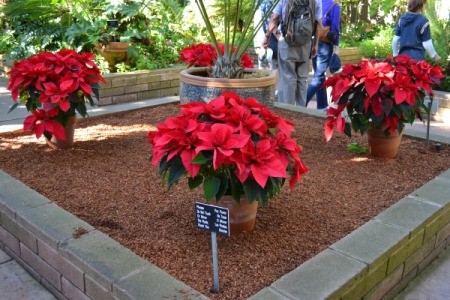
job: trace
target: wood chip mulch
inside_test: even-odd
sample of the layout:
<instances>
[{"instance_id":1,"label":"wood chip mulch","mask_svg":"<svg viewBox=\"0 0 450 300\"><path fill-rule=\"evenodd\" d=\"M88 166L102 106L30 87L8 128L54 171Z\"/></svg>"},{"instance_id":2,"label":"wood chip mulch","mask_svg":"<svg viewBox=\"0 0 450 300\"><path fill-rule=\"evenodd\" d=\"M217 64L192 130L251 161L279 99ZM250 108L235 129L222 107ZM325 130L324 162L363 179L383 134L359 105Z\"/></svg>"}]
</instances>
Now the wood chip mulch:
<instances>
[{"instance_id":1,"label":"wood chip mulch","mask_svg":"<svg viewBox=\"0 0 450 300\"><path fill-rule=\"evenodd\" d=\"M245 299L294 269L450 167L450 147L444 144L438 152L431 143L404 136L397 158L390 160L373 158L368 154L357 154L346 149L348 144L356 141L362 146L367 145L366 136L349 138L337 133L329 143L324 142L323 120L302 114L275 109L276 113L293 122L296 127L295 136L304 149L302 158L310 170L294 190L284 187L281 193L264 208L259 208L254 231L229 237L218 236L220 282L221 294L210 293L213 284L210 234L195 227L194 202L202 199L202 191L189 191L185 180L169 190L149 162L150 148L145 135L167 117L178 115L178 105L172 104L103 116L79 119L76 131L74 148L66 151L50 150L43 139L37 141L34 136L20 134L0 136L0 168L114 239L175 277L212 299ZM73 236L78 236L83 233L80 228Z\"/></svg>"}]
</instances>

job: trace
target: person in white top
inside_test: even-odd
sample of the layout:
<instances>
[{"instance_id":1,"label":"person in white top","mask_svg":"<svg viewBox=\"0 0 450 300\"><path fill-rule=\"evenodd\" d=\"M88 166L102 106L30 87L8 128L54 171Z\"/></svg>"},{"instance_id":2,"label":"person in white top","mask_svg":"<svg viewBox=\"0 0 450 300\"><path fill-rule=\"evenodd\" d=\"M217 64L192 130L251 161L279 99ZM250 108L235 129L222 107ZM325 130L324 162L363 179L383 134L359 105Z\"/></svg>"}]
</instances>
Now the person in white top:
<instances>
[{"instance_id":1,"label":"person in white top","mask_svg":"<svg viewBox=\"0 0 450 300\"><path fill-rule=\"evenodd\" d=\"M309 73L309 60L316 55L318 46L318 40L317 38L312 46L310 42L302 46L289 46L284 40L283 36L280 35L278 41L278 101L294 105L302 106L306 106L306 101L307 81ZM268 29L263 43L263 47L268 47L270 34L274 31L281 20L285 20L286 16L286 7L289 0L280 0L272 14ZM309 0L315 2L315 17L316 23L320 23L322 18L322 0ZM317 35L317 30L321 24L316 24L313 35Z\"/></svg>"},{"instance_id":2,"label":"person in white top","mask_svg":"<svg viewBox=\"0 0 450 300\"><path fill-rule=\"evenodd\" d=\"M422 13L426 3L426 0L409 0L408 7L408 12L402 15L394 30L394 37L392 41L393 56L395 57L399 54L407 54L412 58L418 60L425 60L425 52L436 61L438 61L442 58L436 53L431 39L430 24L427 18Z\"/></svg>"}]
</instances>

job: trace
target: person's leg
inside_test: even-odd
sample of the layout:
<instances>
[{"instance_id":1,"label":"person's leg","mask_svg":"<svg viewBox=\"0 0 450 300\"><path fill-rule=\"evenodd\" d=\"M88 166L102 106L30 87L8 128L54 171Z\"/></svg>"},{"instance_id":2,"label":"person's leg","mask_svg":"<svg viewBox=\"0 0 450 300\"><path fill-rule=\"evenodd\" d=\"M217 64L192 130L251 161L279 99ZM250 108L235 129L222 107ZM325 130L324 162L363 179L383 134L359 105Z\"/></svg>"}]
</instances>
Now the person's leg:
<instances>
[{"instance_id":1,"label":"person's leg","mask_svg":"<svg viewBox=\"0 0 450 300\"><path fill-rule=\"evenodd\" d=\"M326 89L322 88L326 78L325 75L326 70L328 67L330 59L332 52L332 45L319 41L318 53L316 61L317 61L316 66L316 71L314 79L317 82L315 83L316 91L317 109L323 109L328 106L328 102L327 98Z\"/></svg>"},{"instance_id":2,"label":"person's leg","mask_svg":"<svg viewBox=\"0 0 450 300\"><path fill-rule=\"evenodd\" d=\"M279 78L278 87L278 101L284 103L295 105L296 101L297 78L296 65L298 54L297 48L293 47L289 47L285 41L281 39L278 44L278 65L279 73L278 80Z\"/></svg>"},{"instance_id":3,"label":"person's leg","mask_svg":"<svg viewBox=\"0 0 450 300\"><path fill-rule=\"evenodd\" d=\"M270 38L270 49L271 47L273 53L272 55L271 72L277 79L276 83L275 84L275 99L277 102L278 94L278 41L274 35L272 34Z\"/></svg>"},{"instance_id":4,"label":"person's leg","mask_svg":"<svg viewBox=\"0 0 450 300\"><path fill-rule=\"evenodd\" d=\"M296 90L295 99L296 105L302 106L306 106L307 82L309 74L309 64L311 49L311 42L305 45L300 47L295 47L296 61L296 75L297 73L296 82Z\"/></svg>"},{"instance_id":5,"label":"person's leg","mask_svg":"<svg viewBox=\"0 0 450 300\"><path fill-rule=\"evenodd\" d=\"M297 80L296 101L296 105L301 106L306 106L307 81L308 80L309 70L309 61L305 62L300 62L297 66Z\"/></svg>"},{"instance_id":6,"label":"person's leg","mask_svg":"<svg viewBox=\"0 0 450 300\"><path fill-rule=\"evenodd\" d=\"M310 84L309 84L307 89L306 104L305 106L307 107L309 102L315 94L317 90L317 82L316 77L317 73L316 68L316 62L317 56L312 59L312 64L314 73L314 77Z\"/></svg>"}]
</instances>

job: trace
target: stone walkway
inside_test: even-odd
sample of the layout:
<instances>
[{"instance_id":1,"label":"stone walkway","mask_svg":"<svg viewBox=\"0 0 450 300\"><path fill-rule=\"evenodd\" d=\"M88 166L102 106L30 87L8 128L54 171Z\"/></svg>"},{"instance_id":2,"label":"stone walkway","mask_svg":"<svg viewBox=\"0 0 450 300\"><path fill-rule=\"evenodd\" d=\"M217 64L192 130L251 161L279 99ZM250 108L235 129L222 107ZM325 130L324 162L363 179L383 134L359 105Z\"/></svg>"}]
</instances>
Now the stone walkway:
<instances>
[{"instance_id":1,"label":"stone walkway","mask_svg":"<svg viewBox=\"0 0 450 300\"><path fill-rule=\"evenodd\" d=\"M0 249L0 299L5 300L17 300L21 299L26 300L30 299L43 300L57 299L41 285L26 271L14 260L3 251Z\"/></svg>"}]
</instances>

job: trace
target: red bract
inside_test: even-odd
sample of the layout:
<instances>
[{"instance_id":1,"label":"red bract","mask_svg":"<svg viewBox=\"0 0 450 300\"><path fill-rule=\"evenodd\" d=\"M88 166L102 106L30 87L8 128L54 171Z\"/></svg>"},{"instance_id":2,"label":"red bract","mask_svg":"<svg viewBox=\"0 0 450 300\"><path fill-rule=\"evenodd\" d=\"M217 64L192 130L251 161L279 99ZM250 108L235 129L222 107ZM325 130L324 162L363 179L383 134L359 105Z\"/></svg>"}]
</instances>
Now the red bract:
<instances>
[{"instance_id":1,"label":"red bract","mask_svg":"<svg viewBox=\"0 0 450 300\"><path fill-rule=\"evenodd\" d=\"M427 109L424 103L424 95L428 94L431 99L433 95L431 85L438 84L443 76L442 69L437 66L431 66L427 61L416 61L405 55L400 55L395 58L389 58L382 61L372 60L363 60L358 64L348 64L344 66L342 72L327 79L323 87L332 87L332 108L327 110L327 119L325 123L325 137L328 142L331 138L334 128L351 136L352 130L364 134L369 127L380 129L387 135L402 131L405 123L413 123L416 113L421 115L420 108ZM346 123L341 114L346 107L347 111L346 118L350 119L351 125Z\"/></svg>"},{"instance_id":2,"label":"red bract","mask_svg":"<svg viewBox=\"0 0 450 300\"><path fill-rule=\"evenodd\" d=\"M290 185L292 189L307 170L300 158L302 149L290 135L293 130L292 123L277 115L253 98L243 99L234 92L225 92L208 103L198 102L183 104L180 108L181 114L157 125L157 131L150 131L147 136L153 152L152 165L159 165L161 174L168 172L169 187L183 175L187 175L191 189L203 183L207 202L214 198L219 199L225 194L232 194L237 200L244 192L250 201L257 200L264 204L278 192L290 174Z\"/></svg>"},{"instance_id":3,"label":"red bract","mask_svg":"<svg viewBox=\"0 0 450 300\"><path fill-rule=\"evenodd\" d=\"M91 95L94 92L98 94L98 88L93 89L92 85L106 82L102 76L99 69L93 61L95 55L87 52L79 54L69 49L63 49L55 53L49 52L41 52L28 58L15 63L13 69L8 72L9 78L8 90L10 90L14 103L20 97L22 102L27 102L26 108L33 114L25 120L24 129L33 131L38 139L44 133L50 135L61 136L60 125L62 129L69 117L75 115L77 110L82 117L86 116L85 100L93 103ZM50 114L49 108L57 108ZM11 108L16 109L17 104ZM63 129L62 134L65 139ZM43 110L39 110L42 106Z\"/></svg>"},{"instance_id":4,"label":"red bract","mask_svg":"<svg viewBox=\"0 0 450 300\"><path fill-rule=\"evenodd\" d=\"M181 50L181 52L179 60L184 63L188 64L189 67L195 66L198 67L208 67L213 66L217 58L217 54L216 50L212 44L206 43L198 43L187 47ZM244 53L240 59L242 68L253 68L254 66L253 60L248 53ZM220 52L223 55L225 51L225 47L222 43L218 43ZM237 50L233 47L232 51L233 53Z\"/></svg>"}]
</instances>

